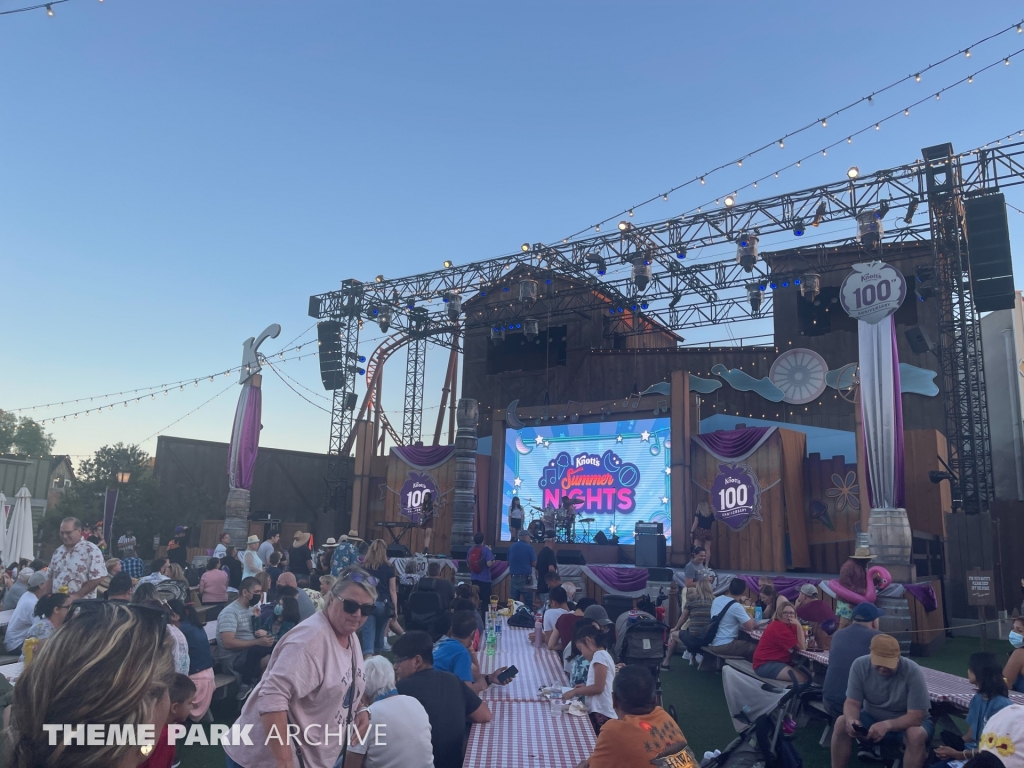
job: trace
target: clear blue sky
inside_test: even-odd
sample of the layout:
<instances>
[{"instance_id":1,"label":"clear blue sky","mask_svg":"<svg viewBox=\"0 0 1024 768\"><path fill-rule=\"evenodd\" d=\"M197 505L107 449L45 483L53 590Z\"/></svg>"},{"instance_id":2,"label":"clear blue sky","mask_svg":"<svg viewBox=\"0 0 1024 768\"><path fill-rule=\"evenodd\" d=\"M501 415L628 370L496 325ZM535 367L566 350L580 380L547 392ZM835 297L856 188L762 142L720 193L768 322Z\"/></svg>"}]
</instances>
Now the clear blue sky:
<instances>
[{"instance_id":1,"label":"clear blue sky","mask_svg":"<svg viewBox=\"0 0 1024 768\"><path fill-rule=\"evenodd\" d=\"M790 130L1024 17L1022 3L779 2L413 2L74 0L44 12L0 16L0 270L4 319L0 336L0 408L13 408L208 374L240 363L242 340L276 321L285 329L270 351L308 328L307 296L335 288L342 278L405 274L514 251L522 241L553 241ZM1021 56L902 119L760 187L769 195L839 178L852 163L866 172L919 158L919 148L947 140L963 150L1023 127L1024 62ZM914 82L712 182L639 211L637 221L665 218L743 183L1024 46L1024 36L1011 33ZM108 442L141 442L228 385L224 377L168 396L52 426L60 453L85 454ZM318 451L327 449L329 416L293 395L270 372L265 378L264 445ZM168 434L227 441L238 387L168 430ZM314 356L284 366L300 383L322 393ZM431 351L426 403L437 404L446 356ZM404 367L399 359L389 369L387 406L398 416ZM1012 215L1020 287L1023 216ZM750 330L715 328L701 337L715 340ZM68 405L32 414L39 419L78 409ZM1024 209L1024 190L1016 189L1008 200Z\"/></svg>"}]
</instances>

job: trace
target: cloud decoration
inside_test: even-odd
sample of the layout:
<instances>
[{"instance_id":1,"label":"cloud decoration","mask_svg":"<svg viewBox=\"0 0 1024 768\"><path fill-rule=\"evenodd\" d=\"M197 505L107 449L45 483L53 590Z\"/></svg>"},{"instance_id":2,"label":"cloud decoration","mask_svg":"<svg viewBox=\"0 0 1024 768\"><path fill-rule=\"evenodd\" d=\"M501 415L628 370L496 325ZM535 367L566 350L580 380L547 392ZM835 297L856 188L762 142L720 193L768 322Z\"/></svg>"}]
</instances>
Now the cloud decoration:
<instances>
[{"instance_id":1,"label":"cloud decoration","mask_svg":"<svg viewBox=\"0 0 1024 768\"><path fill-rule=\"evenodd\" d=\"M649 387L639 394L642 396L653 394L668 396L670 395L670 384L667 382L660 382Z\"/></svg>"},{"instance_id":2,"label":"cloud decoration","mask_svg":"<svg viewBox=\"0 0 1024 768\"><path fill-rule=\"evenodd\" d=\"M937 375L935 371L910 365L905 363L899 363L902 394L917 394L933 398L939 394L939 389L934 380ZM834 389L847 389L854 384L857 373L857 366L854 362L838 369L830 370L826 375L826 385Z\"/></svg>"},{"instance_id":3,"label":"cloud decoration","mask_svg":"<svg viewBox=\"0 0 1024 768\"><path fill-rule=\"evenodd\" d=\"M711 393L723 386L721 382L716 380L699 378L691 374L689 378L689 385L691 391L706 395Z\"/></svg>"},{"instance_id":4,"label":"cloud decoration","mask_svg":"<svg viewBox=\"0 0 1024 768\"><path fill-rule=\"evenodd\" d=\"M781 402L784 398L784 393L766 377L761 379L756 379L737 369L727 369L724 365L716 364L712 369L712 373L722 378L738 391L752 391L772 402Z\"/></svg>"}]
</instances>

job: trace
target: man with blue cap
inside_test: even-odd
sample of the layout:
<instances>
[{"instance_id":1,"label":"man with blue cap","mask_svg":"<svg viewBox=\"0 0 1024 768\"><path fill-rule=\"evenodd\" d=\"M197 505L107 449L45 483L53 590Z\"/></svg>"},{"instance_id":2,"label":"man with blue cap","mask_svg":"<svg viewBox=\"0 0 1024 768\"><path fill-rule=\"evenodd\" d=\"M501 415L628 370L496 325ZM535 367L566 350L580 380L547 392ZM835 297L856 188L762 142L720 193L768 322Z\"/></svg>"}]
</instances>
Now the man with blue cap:
<instances>
[{"instance_id":1,"label":"man with blue cap","mask_svg":"<svg viewBox=\"0 0 1024 768\"><path fill-rule=\"evenodd\" d=\"M878 618L886 614L871 603L864 602L854 607L851 625L835 632L831 639L828 668L823 686L823 700L831 714L836 717L842 714L847 692L850 670L855 659L869 655L872 638L880 633Z\"/></svg>"}]
</instances>

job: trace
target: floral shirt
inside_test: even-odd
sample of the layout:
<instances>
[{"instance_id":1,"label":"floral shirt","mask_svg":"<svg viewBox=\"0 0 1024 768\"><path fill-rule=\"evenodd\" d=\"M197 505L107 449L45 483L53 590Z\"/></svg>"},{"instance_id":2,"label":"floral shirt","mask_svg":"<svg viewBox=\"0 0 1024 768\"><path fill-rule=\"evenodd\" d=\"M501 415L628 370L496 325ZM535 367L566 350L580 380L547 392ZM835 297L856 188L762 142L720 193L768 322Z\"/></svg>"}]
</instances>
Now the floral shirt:
<instances>
[{"instance_id":1,"label":"floral shirt","mask_svg":"<svg viewBox=\"0 0 1024 768\"><path fill-rule=\"evenodd\" d=\"M69 595L77 593L86 582L108 576L103 555L99 548L82 538L70 551L66 546L59 546L52 555L48 573L52 581L54 593L58 591L61 586L67 586ZM94 588L90 593L83 596L85 598L96 598L96 592Z\"/></svg>"},{"instance_id":2,"label":"floral shirt","mask_svg":"<svg viewBox=\"0 0 1024 768\"><path fill-rule=\"evenodd\" d=\"M33 638L37 638L41 641L50 637L56 630L50 619L41 617L35 617L32 625L26 634L25 639ZM22 664L25 660L24 653L22 653L19 660Z\"/></svg>"},{"instance_id":3,"label":"floral shirt","mask_svg":"<svg viewBox=\"0 0 1024 768\"><path fill-rule=\"evenodd\" d=\"M306 587L304 590L309 597L314 606L315 610L319 612L323 610L325 606L325 600L323 595L318 591Z\"/></svg>"},{"instance_id":4,"label":"floral shirt","mask_svg":"<svg viewBox=\"0 0 1024 768\"><path fill-rule=\"evenodd\" d=\"M344 569L358 564L359 552L358 545L350 542L341 542L336 548L331 560L331 573L335 578Z\"/></svg>"},{"instance_id":5,"label":"floral shirt","mask_svg":"<svg viewBox=\"0 0 1024 768\"><path fill-rule=\"evenodd\" d=\"M187 676L190 665L190 660L187 639L180 629L171 624L167 624L167 629L174 642L173 655L174 666L177 673Z\"/></svg>"}]
</instances>

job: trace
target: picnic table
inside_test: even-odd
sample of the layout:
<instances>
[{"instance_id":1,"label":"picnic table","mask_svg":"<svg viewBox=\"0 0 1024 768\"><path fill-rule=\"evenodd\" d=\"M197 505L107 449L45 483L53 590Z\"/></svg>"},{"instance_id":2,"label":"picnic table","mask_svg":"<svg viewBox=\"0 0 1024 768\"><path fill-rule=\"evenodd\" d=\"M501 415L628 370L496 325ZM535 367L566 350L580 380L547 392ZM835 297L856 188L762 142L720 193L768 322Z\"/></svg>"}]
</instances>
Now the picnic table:
<instances>
[{"instance_id":1,"label":"picnic table","mask_svg":"<svg viewBox=\"0 0 1024 768\"><path fill-rule=\"evenodd\" d=\"M17 662L1 666L0 667L0 673L13 685L20 676L24 668L24 664L21 662Z\"/></svg>"},{"instance_id":2,"label":"picnic table","mask_svg":"<svg viewBox=\"0 0 1024 768\"><path fill-rule=\"evenodd\" d=\"M559 654L533 645L533 630L504 627L494 656L487 656L483 647L478 653L478 663L485 674L506 666L515 665L520 672L508 686L491 686L480 696L491 710L493 717L491 723L472 725L464 763L465 768L485 765L489 768L523 768L540 764L548 768L572 768L590 756L597 742L589 718L563 714L553 716L550 703L539 698L539 689L548 685L568 686Z\"/></svg>"},{"instance_id":3,"label":"picnic table","mask_svg":"<svg viewBox=\"0 0 1024 768\"><path fill-rule=\"evenodd\" d=\"M14 614L14 609L8 610L0 611L0 628L6 628Z\"/></svg>"}]
</instances>

